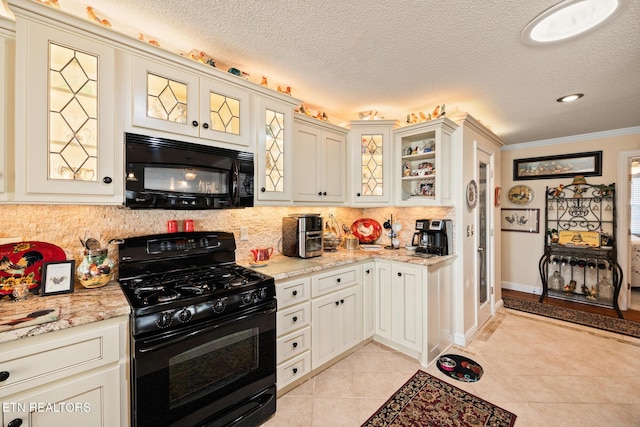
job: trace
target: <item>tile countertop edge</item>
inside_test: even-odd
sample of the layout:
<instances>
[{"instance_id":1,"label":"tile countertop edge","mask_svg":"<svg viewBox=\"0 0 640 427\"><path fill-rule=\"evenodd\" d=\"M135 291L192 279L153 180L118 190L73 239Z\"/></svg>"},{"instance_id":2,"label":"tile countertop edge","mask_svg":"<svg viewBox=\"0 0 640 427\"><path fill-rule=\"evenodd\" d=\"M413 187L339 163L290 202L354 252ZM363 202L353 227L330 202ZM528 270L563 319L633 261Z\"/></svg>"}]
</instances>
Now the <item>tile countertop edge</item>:
<instances>
[{"instance_id":1,"label":"tile countertop edge","mask_svg":"<svg viewBox=\"0 0 640 427\"><path fill-rule=\"evenodd\" d=\"M237 260L237 263L270 276L279 281L328 269L365 261L372 261L378 259L409 263L428 267L454 259L457 255L437 256L426 258L413 256L414 253L402 248L397 250L388 250L382 249L377 251L363 250L348 250L340 249L334 252L324 252L322 256L304 259L279 255L272 258L267 265L259 267L252 266L248 261Z\"/></svg>"},{"instance_id":2,"label":"tile countertop edge","mask_svg":"<svg viewBox=\"0 0 640 427\"><path fill-rule=\"evenodd\" d=\"M87 289L80 287L76 287L73 293L43 297L31 295L25 302L14 302L5 298L0 301L0 319L12 317L18 314L53 308L61 308L58 320L26 327L11 329L0 333L0 344L7 342L48 333L121 316L128 316L131 310L130 306L117 281L113 281L101 288Z\"/></svg>"}]
</instances>

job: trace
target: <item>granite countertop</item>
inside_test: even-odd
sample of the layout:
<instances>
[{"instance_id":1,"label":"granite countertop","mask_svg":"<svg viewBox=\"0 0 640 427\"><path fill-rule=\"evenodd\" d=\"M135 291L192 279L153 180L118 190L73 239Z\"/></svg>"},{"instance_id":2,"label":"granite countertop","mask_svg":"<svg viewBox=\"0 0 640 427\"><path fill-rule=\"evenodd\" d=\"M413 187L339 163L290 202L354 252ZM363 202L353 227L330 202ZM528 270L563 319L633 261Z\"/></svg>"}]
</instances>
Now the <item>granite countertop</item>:
<instances>
[{"instance_id":1,"label":"granite countertop","mask_svg":"<svg viewBox=\"0 0 640 427\"><path fill-rule=\"evenodd\" d=\"M115 280L103 287L91 289L76 287L73 293L49 296L45 297L30 295L26 301L13 302L5 297L0 302L0 320L15 319L21 315L41 311L53 310L49 315L56 314L58 319L44 323L33 324L39 320L26 321L16 325L10 329L8 325L0 325L0 343L11 341L86 324L120 316L128 316L130 312L130 306L119 285ZM46 320L46 314L42 320Z\"/></svg>"},{"instance_id":2,"label":"granite countertop","mask_svg":"<svg viewBox=\"0 0 640 427\"><path fill-rule=\"evenodd\" d=\"M424 266L431 266L455 258L455 255L426 257L413 256L416 253L402 248L395 250L387 250L383 248L379 250L346 250L341 248L333 252L324 252L322 256L305 259L280 255L272 257L267 265L257 268L246 262L237 261L240 265L257 270L272 277L277 281L323 270L368 260L380 259L403 262Z\"/></svg>"},{"instance_id":3,"label":"granite countertop","mask_svg":"<svg viewBox=\"0 0 640 427\"><path fill-rule=\"evenodd\" d=\"M91 289L76 287L73 293L45 297L30 295L26 301L14 302L5 297L0 302L0 343L7 342L69 328L120 316L128 316L131 310L129 304L116 281L112 281L106 287ZM261 267L257 270L277 280L281 280L367 260L380 259L410 263L425 266L434 265L455 258L455 255L425 258L413 256L414 253L402 248L397 250L350 250L340 249L334 252L324 252L322 256L306 259L278 255L272 258L267 265ZM41 318L32 320L28 319L13 326L7 325L5 321L21 318L37 311L50 311ZM238 264L251 268L257 268L239 260Z\"/></svg>"}]
</instances>

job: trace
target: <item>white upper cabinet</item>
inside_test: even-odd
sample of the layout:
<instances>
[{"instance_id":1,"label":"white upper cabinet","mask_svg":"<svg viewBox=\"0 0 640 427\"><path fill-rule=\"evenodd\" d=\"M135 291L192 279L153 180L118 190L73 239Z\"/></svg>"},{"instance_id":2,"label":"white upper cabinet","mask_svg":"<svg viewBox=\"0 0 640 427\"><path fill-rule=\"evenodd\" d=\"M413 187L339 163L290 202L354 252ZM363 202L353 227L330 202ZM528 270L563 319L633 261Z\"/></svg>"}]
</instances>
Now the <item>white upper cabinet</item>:
<instances>
[{"instance_id":1,"label":"white upper cabinet","mask_svg":"<svg viewBox=\"0 0 640 427\"><path fill-rule=\"evenodd\" d=\"M349 164L351 172L350 176L348 200L354 205L378 205L382 203L388 203L391 199L392 139L392 133L396 122L392 120L366 120L351 122L351 131L349 137Z\"/></svg>"},{"instance_id":2,"label":"white upper cabinet","mask_svg":"<svg viewBox=\"0 0 640 427\"><path fill-rule=\"evenodd\" d=\"M13 113L15 74L15 22L0 16L0 93L4 94L0 99L0 200L7 200L10 196L13 186L13 144L10 143L14 137L14 117Z\"/></svg>"},{"instance_id":3,"label":"white upper cabinet","mask_svg":"<svg viewBox=\"0 0 640 427\"><path fill-rule=\"evenodd\" d=\"M255 161L257 174L256 178L256 202L261 203L275 202L279 204L292 201L292 184L293 178L292 161L293 105L269 99L259 98L257 104L257 110L256 115L258 124L256 157Z\"/></svg>"},{"instance_id":4,"label":"white upper cabinet","mask_svg":"<svg viewBox=\"0 0 640 427\"><path fill-rule=\"evenodd\" d=\"M318 202L326 204L344 203L346 199L346 129L297 114L294 118L294 175L295 179L293 196L294 202Z\"/></svg>"},{"instance_id":5,"label":"white upper cabinet","mask_svg":"<svg viewBox=\"0 0 640 427\"><path fill-rule=\"evenodd\" d=\"M23 12L22 8L13 8L16 18L16 51L21 53L16 56L16 72L15 187L15 200L33 202L94 203L122 203L121 140L116 141L116 129L118 125L114 103L116 92L114 73L116 67L114 47L101 42L98 36L78 29L78 25L92 26L84 23L73 26ZM36 4L29 5L21 2L26 7L57 16L57 12Z\"/></svg>"},{"instance_id":6,"label":"white upper cabinet","mask_svg":"<svg viewBox=\"0 0 640 427\"><path fill-rule=\"evenodd\" d=\"M215 145L215 141L232 144L240 148L253 146L250 131L250 120L249 92L222 81L201 77L195 73L153 60L137 56L133 60L133 125L150 129L204 139L200 143Z\"/></svg>"},{"instance_id":7,"label":"white upper cabinet","mask_svg":"<svg viewBox=\"0 0 640 427\"><path fill-rule=\"evenodd\" d=\"M458 126L449 119L441 118L397 129L394 134L396 152L394 170L395 204L399 206L436 206L453 204L452 183L451 177L453 173L460 173L460 170L453 170L453 133Z\"/></svg>"}]
</instances>

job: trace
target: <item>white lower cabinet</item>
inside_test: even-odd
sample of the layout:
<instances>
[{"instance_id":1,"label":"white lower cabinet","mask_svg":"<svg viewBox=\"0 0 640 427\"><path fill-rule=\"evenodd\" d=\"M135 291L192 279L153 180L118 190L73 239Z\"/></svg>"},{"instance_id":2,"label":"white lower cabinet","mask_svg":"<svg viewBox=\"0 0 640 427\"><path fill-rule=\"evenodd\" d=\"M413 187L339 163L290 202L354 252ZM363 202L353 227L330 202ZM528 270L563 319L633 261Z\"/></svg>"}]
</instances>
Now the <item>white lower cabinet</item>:
<instances>
[{"instance_id":1,"label":"white lower cabinet","mask_svg":"<svg viewBox=\"0 0 640 427\"><path fill-rule=\"evenodd\" d=\"M0 399L3 403L3 426L18 425L32 427L62 425L74 427L129 425L128 390L128 360L127 348L128 330L126 317L103 321L6 343L0 345L0 367L4 379L0 383Z\"/></svg>"},{"instance_id":2,"label":"white lower cabinet","mask_svg":"<svg viewBox=\"0 0 640 427\"><path fill-rule=\"evenodd\" d=\"M312 368L315 369L338 356L345 351L358 344L363 340L362 323L362 293L361 284L356 285L315 299L312 302Z\"/></svg>"},{"instance_id":3,"label":"white lower cabinet","mask_svg":"<svg viewBox=\"0 0 640 427\"><path fill-rule=\"evenodd\" d=\"M453 342L452 313L452 292L451 288L452 278L452 262L445 262L428 267L427 291L425 309L426 307L426 341L425 345L426 359L422 363L426 365L432 362L444 352Z\"/></svg>"},{"instance_id":4,"label":"white lower cabinet","mask_svg":"<svg viewBox=\"0 0 640 427\"><path fill-rule=\"evenodd\" d=\"M280 390L311 372L311 330L310 277L304 277L276 283L276 295L278 303L278 308L276 325L277 335L276 349L277 371L277 389Z\"/></svg>"},{"instance_id":5,"label":"white lower cabinet","mask_svg":"<svg viewBox=\"0 0 640 427\"><path fill-rule=\"evenodd\" d=\"M376 330L375 303L375 262L371 261L372 262L366 262L362 265L363 309L363 326L364 340L374 336Z\"/></svg>"}]
</instances>

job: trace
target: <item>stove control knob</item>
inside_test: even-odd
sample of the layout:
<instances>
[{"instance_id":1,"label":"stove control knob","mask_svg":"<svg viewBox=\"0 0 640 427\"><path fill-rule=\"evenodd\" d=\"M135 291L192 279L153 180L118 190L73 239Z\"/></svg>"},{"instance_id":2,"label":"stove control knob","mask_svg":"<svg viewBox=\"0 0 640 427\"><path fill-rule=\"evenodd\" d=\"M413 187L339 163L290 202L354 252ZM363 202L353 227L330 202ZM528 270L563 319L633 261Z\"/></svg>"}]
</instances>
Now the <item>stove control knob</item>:
<instances>
[{"instance_id":1,"label":"stove control knob","mask_svg":"<svg viewBox=\"0 0 640 427\"><path fill-rule=\"evenodd\" d=\"M263 301L267 296L267 290L266 288L262 288L257 291L257 297L258 301Z\"/></svg>"},{"instance_id":2,"label":"stove control knob","mask_svg":"<svg viewBox=\"0 0 640 427\"><path fill-rule=\"evenodd\" d=\"M178 312L177 317L180 322L185 323L192 319L192 315L191 311L186 308Z\"/></svg>"},{"instance_id":3,"label":"stove control knob","mask_svg":"<svg viewBox=\"0 0 640 427\"><path fill-rule=\"evenodd\" d=\"M254 297L254 293L252 292L247 292L243 294L242 293L241 299L242 297L242 302L245 304L251 304L253 301Z\"/></svg>"},{"instance_id":4,"label":"stove control knob","mask_svg":"<svg viewBox=\"0 0 640 427\"><path fill-rule=\"evenodd\" d=\"M219 299L212 304L212 308L215 313L221 313L225 310L226 306L226 304L224 300L223 299Z\"/></svg>"},{"instance_id":5,"label":"stove control knob","mask_svg":"<svg viewBox=\"0 0 640 427\"><path fill-rule=\"evenodd\" d=\"M168 312L163 312L165 313L162 313L160 318L156 320L156 325L160 328L165 328L171 325L173 320L173 318L172 313Z\"/></svg>"}]
</instances>

